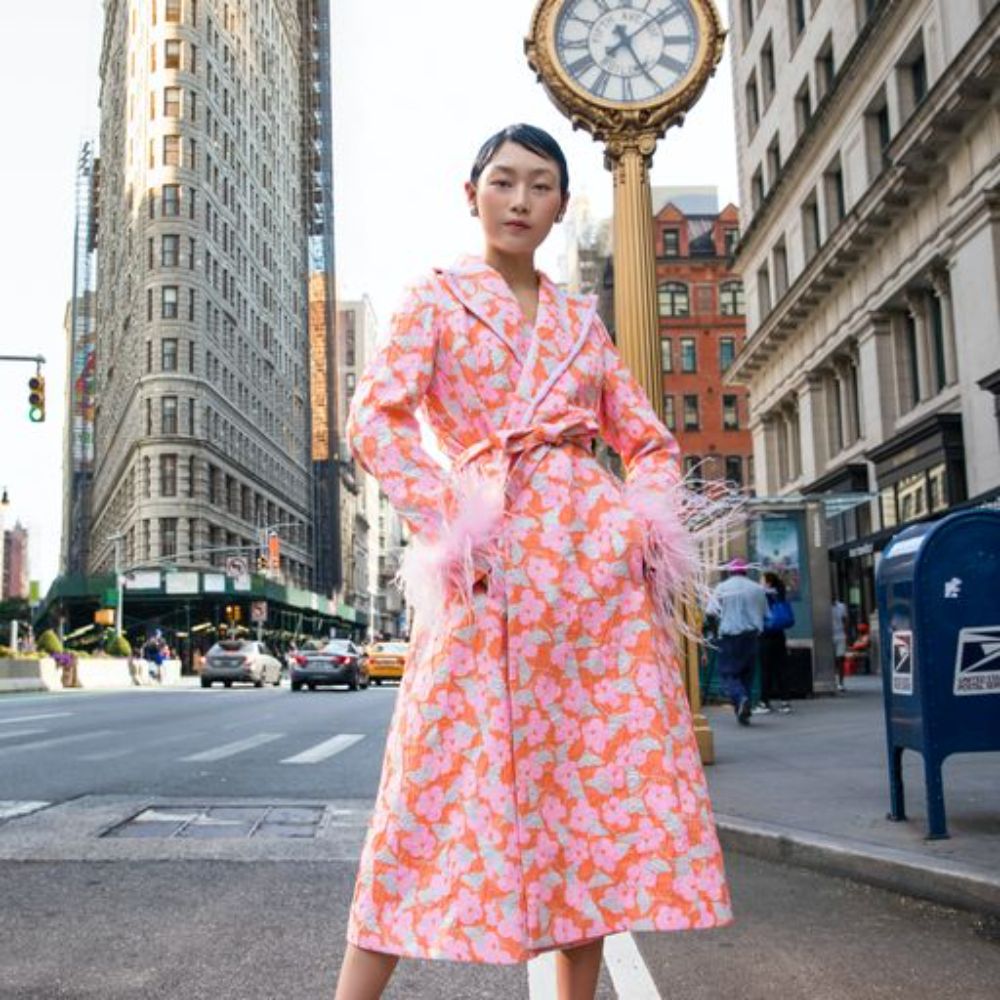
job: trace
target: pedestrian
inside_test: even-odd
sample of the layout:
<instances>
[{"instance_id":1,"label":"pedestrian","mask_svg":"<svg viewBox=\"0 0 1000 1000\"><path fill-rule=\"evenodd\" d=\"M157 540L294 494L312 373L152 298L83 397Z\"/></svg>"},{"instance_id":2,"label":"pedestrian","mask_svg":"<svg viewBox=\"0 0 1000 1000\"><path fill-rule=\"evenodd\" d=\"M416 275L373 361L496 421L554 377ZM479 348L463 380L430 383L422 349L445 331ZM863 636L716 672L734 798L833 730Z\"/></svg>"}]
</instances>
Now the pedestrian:
<instances>
[{"instance_id":1,"label":"pedestrian","mask_svg":"<svg viewBox=\"0 0 1000 1000\"><path fill-rule=\"evenodd\" d=\"M841 693L846 691L844 679L845 671L845 659L847 648L847 610L845 605L833 594L831 601L832 634L837 682L837 691Z\"/></svg>"},{"instance_id":2,"label":"pedestrian","mask_svg":"<svg viewBox=\"0 0 1000 1000\"><path fill-rule=\"evenodd\" d=\"M618 354L589 296L569 295L534 267L534 253L568 206L568 171L563 153L550 135L529 125L513 125L492 136L479 151L465 187L469 210L482 228L486 252L430 274L411 291L357 386L348 422L347 438L358 463L376 478L412 531L401 574L414 618L406 668L389 734L376 806L360 862L336 1000L379 998L399 956L511 964L554 950L561 997L591 998L596 990L604 936L629 929L660 930L718 926L732 919L722 860L677 657L673 605L665 602L698 569L695 548L680 521L679 450ZM592 447L599 434L621 455L628 476L624 485L596 461ZM451 464L448 472L421 446L420 411Z\"/></svg>"},{"instance_id":3,"label":"pedestrian","mask_svg":"<svg viewBox=\"0 0 1000 1000\"><path fill-rule=\"evenodd\" d=\"M769 571L764 574L764 586L768 607L764 620L759 642L759 660L761 668L761 700L754 713L765 714L774 708L783 715L790 712L786 630L794 625L794 614L788 600L785 584L777 573Z\"/></svg>"},{"instance_id":4,"label":"pedestrian","mask_svg":"<svg viewBox=\"0 0 1000 1000\"><path fill-rule=\"evenodd\" d=\"M727 564L728 576L713 590L707 610L718 618L718 650L717 663L724 690L731 702L740 725L749 726L752 709L751 694L758 649L758 640L768 608L764 587L747 577L748 565L743 559L735 558Z\"/></svg>"}]
</instances>

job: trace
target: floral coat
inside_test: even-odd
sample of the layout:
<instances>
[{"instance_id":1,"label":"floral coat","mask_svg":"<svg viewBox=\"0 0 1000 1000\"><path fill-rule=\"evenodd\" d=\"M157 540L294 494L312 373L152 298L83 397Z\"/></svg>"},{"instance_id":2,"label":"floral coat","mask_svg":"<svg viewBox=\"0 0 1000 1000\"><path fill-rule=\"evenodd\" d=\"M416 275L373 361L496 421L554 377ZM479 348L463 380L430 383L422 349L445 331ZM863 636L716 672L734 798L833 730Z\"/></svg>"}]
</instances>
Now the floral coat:
<instances>
[{"instance_id":1,"label":"floral coat","mask_svg":"<svg viewBox=\"0 0 1000 1000\"><path fill-rule=\"evenodd\" d=\"M387 742L382 779L356 885L347 937L363 948L407 956L507 963L623 930L671 930L724 925L731 917L723 864L671 633L649 575L672 587L685 570L684 533L677 516L678 448L622 362L589 297L564 294L542 275L535 329L527 330L518 303L499 274L476 257L434 274L413 288L358 385L347 426L351 450L415 532L403 574L409 598L417 607L408 661ZM599 434L621 455L627 474L624 485L595 459L591 445ZM416 414L421 407L452 467L447 471L423 449Z\"/></svg>"}]
</instances>

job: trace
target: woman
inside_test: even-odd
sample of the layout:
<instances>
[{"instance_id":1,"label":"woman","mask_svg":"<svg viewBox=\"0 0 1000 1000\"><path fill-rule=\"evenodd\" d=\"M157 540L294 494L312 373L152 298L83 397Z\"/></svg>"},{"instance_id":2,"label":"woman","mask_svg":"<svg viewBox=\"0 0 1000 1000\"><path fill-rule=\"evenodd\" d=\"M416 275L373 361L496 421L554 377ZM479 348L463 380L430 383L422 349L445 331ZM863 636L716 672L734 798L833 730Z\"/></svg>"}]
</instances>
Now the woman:
<instances>
[{"instance_id":1,"label":"woman","mask_svg":"<svg viewBox=\"0 0 1000 1000\"><path fill-rule=\"evenodd\" d=\"M597 984L604 935L618 931L715 927L731 919L722 861L664 601L694 569L693 547L679 520L678 448L619 358L589 296L566 295L534 268L534 253L567 208L568 172L560 146L540 129L516 124L494 135L481 148L465 187L470 211L482 224L485 253L429 275L413 289L356 389L347 434L357 461L374 476L414 532L401 575L415 614L408 661L388 739L380 789L360 865L336 1000L379 998L399 956L513 964L555 949L560 998L591 1000ZM597 462L591 449L598 433L621 454L629 478L624 486ZM422 447L416 411L421 408L452 466L447 473Z\"/></svg>"},{"instance_id":2,"label":"woman","mask_svg":"<svg viewBox=\"0 0 1000 1000\"><path fill-rule=\"evenodd\" d=\"M772 700L777 700L777 711L783 714L791 713L788 688L787 648L785 631L795 622L788 602L785 584L776 573L769 571L764 574L765 591L769 609L764 624L760 640L759 653L761 668L761 708L766 712L772 711Z\"/></svg>"}]
</instances>

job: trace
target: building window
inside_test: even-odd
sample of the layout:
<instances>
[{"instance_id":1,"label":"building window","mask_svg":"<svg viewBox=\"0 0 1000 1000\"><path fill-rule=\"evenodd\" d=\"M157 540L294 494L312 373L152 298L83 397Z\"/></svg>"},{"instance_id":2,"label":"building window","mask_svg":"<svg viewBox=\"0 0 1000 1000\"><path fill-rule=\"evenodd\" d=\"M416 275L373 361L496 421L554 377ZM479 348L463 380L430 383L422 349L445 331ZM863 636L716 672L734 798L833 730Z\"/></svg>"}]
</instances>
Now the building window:
<instances>
[{"instance_id":1,"label":"building window","mask_svg":"<svg viewBox=\"0 0 1000 1000\"><path fill-rule=\"evenodd\" d=\"M810 260L817 252L821 243L821 238L818 205L815 193L803 204L801 211L804 253L806 261Z\"/></svg>"},{"instance_id":2,"label":"building window","mask_svg":"<svg viewBox=\"0 0 1000 1000\"><path fill-rule=\"evenodd\" d=\"M166 69L173 69L178 70L182 68L181 64L182 56L182 42L178 39L168 39L165 43L165 54L164 65Z\"/></svg>"},{"instance_id":3,"label":"building window","mask_svg":"<svg viewBox=\"0 0 1000 1000\"><path fill-rule=\"evenodd\" d=\"M748 134L751 136L755 133L760 121L760 109L757 84L756 79L756 72L754 71L746 85L745 92L747 123Z\"/></svg>"},{"instance_id":4,"label":"building window","mask_svg":"<svg viewBox=\"0 0 1000 1000\"><path fill-rule=\"evenodd\" d=\"M700 472L701 459L699 455L688 455L684 457L684 474L688 484L697 489L702 486Z\"/></svg>"},{"instance_id":5,"label":"building window","mask_svg":"<svg viewBox=\"0 0 1000 1000\"><path fill-rule=\"evenodd\" d=\"M165 0L165 21L168 23L180 23L181 19L181 0Z\"/></svg>"},{"instance_id":6,"label":"building window","mask_svg":"<svg viewBox=\"0 0 1000 1000\"><path fill-rule=\"evenodd\" d=\"M731 366L735 358L735 338L731 337L722 337L719 341L719 365L721 373L725 373Z\"/></svg>"},{"instance_id":7,"label":"building window","mask_svg":"<svg viewBox=\"0 0 1000 1000\"><path fill-rule=\"evenodd\" d=\"M844 176L839 154L824 174L824 182L826 209L828 222L828 227L831 231L842 221L846 214L846 203L844 183Z\"/></svg>"},{"instance_id":8,"label":"building window","mask_svg":"<svg viewBox=\"0 0 1000 1000\"><path fill-rule=\"evenodd\" d=\"M834 84L836 75L834 58L832 34L828 34L816 56L815 63L815 75L817 103L821 102L832 89Z\"/></svg>"},{"instance_id":9,"label":"building window","mask_svg":"<svg viewBox=\"0 0 1000 1000\"><path fill-rule=\"evenodd\" d=\"M928 316L930 328L933 367L933 375L936 391L939 392L946 386L947 376L945 361L945 334L941 300L936 294L927 296L929 306L928 311Z\"/></svg>"},{"instance_id":10,"label":"building window","mask_svg":"<svg viewBox=\"0 0 1000 1000\"><path fill-rule=\"evenodd\" d=\"M806 0L788 0L788 9L789 31L791 42L791 47L793 52L798 39L804 31L806 26Z\"/></svg>"},{"instance_id":11,"label":"building window","mask_svg":"<svg viewBox=\"0 0 1000 1000\"><path fill-rule=\"evenodd\" d=\"M743 461L741 456L726 456L725 461L725 478L728 483L736 487L742 487L744 482L743 477Z\"/></svg>"},{"instance_id":12,"label":"building window","mask_svg":"<svg viewBox=\"0 0 1000 1000\"><path fill-rule=\"evenodd\" d=\"M147 397L145 400L145 433L147 437L152 435L153 431L152 399Z\"/></svg>"},{"instance_id":13,"label":"building window","mask_svg":"<svg viewBox=\"0 0 1000 1000\"><path fill-rule=\"evenodd\" d=\"M676 431L675 397L671 395L666 395L663 397L664 415L664 422L669 431Z\"/></svg>"},{"instance_id":14,"label":"building window","mask_svg":"<svg viewBox=\"0 0 1000 1000\"><path fill-rule=\"evenodd\" d=\"M761 320L769 314L772 307L769 270L767 264L758 270L757 275L757 284L759 307L759 314Z\"/></svg>"},{"instance_id":15,"label":"building window","mask_svg":"<svg viewBox=\"0 0 1000 1000\"><path fill-rule=\"evenodd\" d=\"M772 37L769 32L761 51L761 79L763 95L763 103L765 108L768 106L774 94L776 87L775 63Z\"/></svg>"},{"instance_id":16,"label":"building window","mask_svg":"<svg viewBox=\"0 0 1000 1000\"><path fill-rule=\"evenodd\" d=\"M161 237L161 266L166 267L174 267L178 266L179 260L179 255L180 237L175 234L166 234Z\"/></svg>"},{"instance_id":17,"label":"building window","mask_svg":"<svg viewBox=\"0 0 1000 1000\"><path fill-rule=\"evenodd\" d=\"M659 315L666 317L684 317L690 315L690 308L689 291L687 285L674 282L668 282L659 286L658 295Z\"/></svg>"},{"instance_id":18,"label":"building window","mask_svg":"<svg viewBox=\"0 0 1000 1000\"><path fill-rule=\"evenodd\" d=\"M152 340L146 340L146 373L148 374L152 373L152 361L153 357L152 344Z\"/></svg>"},{"instance_id":19,"label":"building window","mask_svg":"<svg viewBox=\"0 0 1000 1000\"><path fill-rule=\"evenodd\" d=\"M664 373L669 373L673 371L672 354L672 341L670 337L661 337L660 346L661 344L661 371Z\"/></svg>"},{"instance_id":20,"label":"building window","mask_svg":"<svg viewBox=\"0 0 1000 1000\"><path fill-rule=\"evenodd\" d=\"M163 138L163 165L181 166L181 137L178 135L165 135Z\"/></svg>"},{"instance_id":21,"label":"building window","mask_svg":"<svg viewBox=\"0 0 1000 1000\"><path fill-rule=\"evenodd\" d=\"M679 256L680 252L679 234L679 230L672 228L668 228L663 231L663 238L664 252L665 256L674 257Z\"/></svg>"},{"instance_id":22,"label":"building window","mask_svg":"<svg viewBox=\"0 0 1000 1000\"><path fill-rule=\"evenodd\" d=\"M722 283L719 289L720 307L721 314L725 316L740 316L745 314L744 291L742 282L736 281Z\"/></svg>"},{"instance_id":23,"label":"building window","mask_svg":"<svg viewBox=\"0 0 1000 1000\"><path fill-rule=\"evenodd\" d=\"M743 44L746 45L753 32L754 22L754 4L755 0L741 0L741 4L743 35Z\"/></svg>"},{"instance_id":24,"label":"building window","mask_svg":"<svg viewBox=\"0 0 1000 1000\"><path fill-rule=\"evenodd\" d=\"M161 556L166 557L172 557L177 555L177 518L160 518L160 528Z\"/></svg>"},{"instance_id":25,"label":"building window","mask_svg":"<svg viewBox=\"0 0 1000 1000\"><path fill-rule=\"evenodd\" d=\"M166 87L163 92L164 108L164 116L178 118L181 113L181 88L177 87Z\"/></svg>"},{"instance_id":26,"label":"building window","mask_svg":"<svg viewBox=\"0 0 1000 1000\"><path fill-rule=\"evenodd\" d=\"M177 371L178 361L178 342L176 338L164 338L161 342L161 371L166 372L172 372Z\"/></svg>"},{"instance_id":27,"label":"building window","mask_svg":"<svg viewBox=\"0 0 1000 1000\"><path fill-rule=\"evenodd\" d=\"M217 469L212 465L208 463L207 472L208 500L210 504L214 505L218 502L217 487Z\"/></svg>"},{"instance_id":28,"label":"building window","mask_svg":"<svg viewBox=\"0 0 1000 1000\"><path fill-rule=\"evenodd\" d=\"M178 429L178 401L176 396L165 396L161 398L161 433L164 435L173 435L177 433Z\"/></svg>"},{"instance_id":29,"label":"building window","mask_svg":"<svg viewBox=\"0 0 1000 1000\"><path fill-rule=\"evenodd\" d=\"M689 337L681 337L680 342L681 372L686 373L693 373L697 371L697 354L695 338Z\"/></svg>"},{"instance_id":30,"label":"building window","mask_svg":"<svg viewBox=\"0 0 1000 1000\"><path fill-rule=\"evenodd\" d=\"M166 319L178 319L178 290L177 286L163 286L161 290L161 318Z\"/></svg>"},{"instance_id":31,"label":"building window","mask_svg":"<svg viewBox=\"0 0 1000 1000\"><path fill-rule=\"evenodd\" d=\"M353 373L347 373L345 377L345 383L347 396L349 397L353 395L356 385L356 375Z\"/></svg>"},{"instance_id":32,"label":"building window","mask_svg":"<svg viewBox=\"0 0 1000 1000\"><path fill-rule=\"evenodd\" d=\"M160 495L164 497L175 497L177 492L177 454L162 454L159 459L160 469Z\"/></svg>"},{"instance_id":33,"label":"building window","mask_svg":"<svg viewBox=\"0 0 1000 1000\"><path fill-rule=\"evenodd\" d=\"M758 166L751 179L751 204L754 212L759 211L764 199L764 184L762 167Z\"/></svg>"},{"instance_id":34,"label":"building window","mask_svg":"<svg viewBox=\"0 0 1000 1000\"><path fill-rule=\"evenodd\" d=\"M192 454L188 461L188 497L193 499L196 495L196 458Z\"/></svg>"},{"instance_id":35,"label":"building window","mask_svg":"<svg viewBox=\"0 0 1000 1000\"><path fill-rule=\"evenodd\" d=\"M697 395L685 395L683 398L683 426L685 431L694 431L698 430L700 425L699 418L699 403Z\"/></svg>"},{"instance_id":36,"label":"building window","mask_svg":"<svg viewBox=\"0 0 1000 1000\"><path fill-rule=\"evenodd\" d=\"M888 148L892 138L891 124L885 90L883 86L866 110L864 131L869 184L873 181L888 164Z\"/></svg>"},{"instance_id":37,"label":"building window","mask_svg":"<svg viewBox=\"0 0 1000 1000\"><path fill-rule=\"evenodd\" d=\"M722 402L723 430L739 430L738 402L738 397L735 395L726 395L722 396Z\"/></svg>"},{"instance_id":38,"label":"building window","mask_svg":"<svg viewBox=\"0 0 1000 1000\"><path fill-rule=\"evenodd\" d=\"M178 185L172 184L162 185L162 215L166 217L175 217L180 215L180 189Z\"/></svg>"},{"instance_id":39,"label":"building window","mask_svg":"<svg viewBox=\"0 0 1000 1000\"><path fill-rule=\"evenodd\" d=\"M773 253L775 297L780 300L787 290L789 285L788 256L784 236L775 245L772 252Z\"/></svg>"},{"instance_id":40,"label":"building window","mask_svg":"<svg viewBox=\"0 0 1000 1000\"><path fill-rule=\"evenodd\" d=\"M768 180L769 190L773 189L777 182L781 169L780 138L777 132L768 147L766 155L768 172Z\"/></svg>"},{"instance_id":41,"label":"building window","mask_svg":"<svg viewBox=\"0 0 1000 1000\"><path fill-rule=\"evenodd\" d=\"M729 257L734 256L739 239L739 230L735 228L726 228L724 231L724 243L725 255Z\"/></svg>"},{"instance_id":42,"label":"building window","mask_svg":"<svg viewBox=\"0 0 1000 1000\"><path fill-rule=\"evenodd\" d=\"M900 111L903 120L909 117L925 98L928 90L927 69L922 34L918 33L917 37L910 43L902 60L896 66Z\"/></svg>"},{"instance_id":43,"label":"building window","mask_svg":"<svg viewBox=\"0 0 1000 1000\"><path fill-rule=\"evenodd\" d=\"M795 97L795 115L797 136L802 136L812 119L812 106L808 75L803 81Z\"/></svg>"}]
</instances>

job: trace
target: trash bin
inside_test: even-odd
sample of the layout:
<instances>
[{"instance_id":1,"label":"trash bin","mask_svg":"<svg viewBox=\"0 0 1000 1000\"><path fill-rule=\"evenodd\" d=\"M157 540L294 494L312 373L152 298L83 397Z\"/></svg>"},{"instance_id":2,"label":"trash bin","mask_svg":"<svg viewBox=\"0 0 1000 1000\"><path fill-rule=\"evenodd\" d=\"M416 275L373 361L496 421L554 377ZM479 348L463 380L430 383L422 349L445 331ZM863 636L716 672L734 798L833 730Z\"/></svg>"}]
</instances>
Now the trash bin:
<instances>
[{"instance_id":1,"label":"trash bin","mask_svg":"<svg viewBox=\"0 0 1000 1000\"><path fill-rule=\"evenodd\" d=\"M952 753L1000 750L1000 511L972 510L953 514L938 521L916 525L896 535L885 550L877 574L881 666L887 736L890 794L890 820L905 820L901 763L903 749L917 750L923 757L928 817L928 839L947 838L941 769L944 759Z\"/></svg>"}]
</instances>

